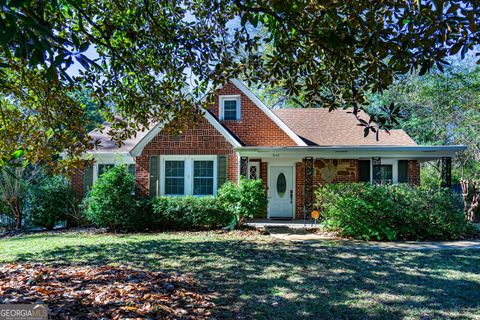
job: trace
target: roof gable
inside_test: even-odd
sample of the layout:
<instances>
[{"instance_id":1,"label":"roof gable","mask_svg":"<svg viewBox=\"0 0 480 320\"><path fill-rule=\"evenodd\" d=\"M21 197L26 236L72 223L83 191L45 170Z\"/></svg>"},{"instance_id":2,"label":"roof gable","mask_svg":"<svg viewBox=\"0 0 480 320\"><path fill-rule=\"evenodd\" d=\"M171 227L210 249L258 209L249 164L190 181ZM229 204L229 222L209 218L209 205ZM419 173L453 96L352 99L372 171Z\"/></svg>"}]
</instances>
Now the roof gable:
<instances>
[{"instance_id":1,"label":"roof gable","mask_svg":"<svg viewBox=\"0 0 480 320\"><path fill-rule=\"evenodd\" d=\"M119 148L108 134L110 123L105 123L103 131L93 130L90 134L94 140L100 140L101 144L97 150L92 151L92 153L130 153L133 157L140 156L143 150L148 143L161 132L165 125L164 123L158 123L147 130L138 132L135 136L123 141L123 144ZM233 147L242 147L242 142L224 127L218 121L208 110L203 116Z\"/></svg>"},{"instance_id":2,"label":"roof gable","mask_svg":"<svg viewBox=\"0 0 480 320\"><path fill-rule=\"evenodd\" d=\"M289 127L269 108L254 94L249 90L247 86L243 84L240 80L236 79L232 79L231 83L236 87L249 99L263 112L264 112L269 119L279 127L281 131L282 131L299 146L306 146L305 142Z\"/></svg>"}]
</instances>

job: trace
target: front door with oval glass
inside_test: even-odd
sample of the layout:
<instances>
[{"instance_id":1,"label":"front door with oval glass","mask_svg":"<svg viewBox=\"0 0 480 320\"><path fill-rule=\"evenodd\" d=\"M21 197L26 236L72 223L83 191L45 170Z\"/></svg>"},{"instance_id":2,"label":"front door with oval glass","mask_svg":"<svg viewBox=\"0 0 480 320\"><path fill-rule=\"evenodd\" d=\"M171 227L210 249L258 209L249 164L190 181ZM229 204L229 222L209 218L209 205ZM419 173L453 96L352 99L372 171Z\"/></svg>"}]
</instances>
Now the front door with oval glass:
<instances>
[{"instance_id":1,"label":"front door with oval glass","mask_svg":"<svg viewBox=\"0 0 480 320\"><path fill-rule=\"evenodd\" d=\"M270 166L269 193L269 199L268 214L269 218L277 218L290 219L294 217L294 200L293 177L293 167L287 166Z\"/></svg>"}]
</instances>

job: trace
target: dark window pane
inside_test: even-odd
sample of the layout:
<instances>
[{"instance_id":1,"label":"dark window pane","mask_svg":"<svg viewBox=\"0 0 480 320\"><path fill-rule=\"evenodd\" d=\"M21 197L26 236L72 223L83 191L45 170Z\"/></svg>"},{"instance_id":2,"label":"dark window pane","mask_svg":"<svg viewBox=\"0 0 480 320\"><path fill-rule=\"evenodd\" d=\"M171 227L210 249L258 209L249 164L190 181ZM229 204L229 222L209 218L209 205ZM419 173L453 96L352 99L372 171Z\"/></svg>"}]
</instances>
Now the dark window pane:
<instances>
[{"instance_id":1,"label":"dark window pane","mask_svg":"<svg viewBox=\"0 0 480 320\"><path fill-rule=\"evenodd\" d=\"M377 171L376 170L377 174L375 178L375 183L386 184L392 183L393 181L393 174L392 165L377 165L379 166L375 166Z\"/></svg>"},{"instance_id":2,"label":"dark window pane","mask_svg":"<svg viewBox=\"0 0 480 320\"><path fill-rule=\"evenodd\" d=\"M196 195L209 195L213 194L213 177L211 178L194 178L194 187L193 194Z\"/></svg>"},{"instance_id":3,"label":"dark window pane","mask_svg":"<svg viewBox=\"0 0 480 320\"><path fill-rule=\"evenodd\" d=\"M224 115L223 119L226 120L237 120L237 100L224 100Z\"/></svg>"},{"instance_id":4,"label":"dark window pane","mask_svg":"<svg viewBox=\"0 0 480 320\"><path fill-rule=\"evenodd\" d=\"M165 161L165 195L184 195L184 161Z\"/></svg>"},{"instance_id":5,"label":"dark window pane","mask_svg":"<svg viewBox=\"0 0 480 320\"><path fill-rule=\"evenodd\" d=\"M195 195L208 195L213 194L213 179L214 161L194 161L194 170L193 193Z\"/></svg>"},{"instance_id":6,"label":"dark window pane","mask_svg":"<svg viewBox=\"0 0 480 320\"><path fill-rule=\"evenodd\" d=\"M277 192L278 194L281 199L285 194L286 190L286 178L284 174L285 173L280 173L277 178L277 184L276 182Z\"/></svg>"},{"instance_id":7,"label":"dark window pane","mask_svg":"<svg viewBox=\"0 0 480 320\"><path fill-rule=\"evenodd\" d=\"M252 165L251 167L250 165L249 172L249 179L258 179L259 176L258 167L254 165Z\"/></svg>"},{"instance_id":8,"label":"dark window pane","mask_svg":"<svg viewBox=\"0 0 480 320\"><path fill-rule=\"evenodd\" d=\"M165 181L165 194L168 195L183 195L184 193L184 179L182 178L167 178L166 176Z\"/></svg>"},{"instance_id":9,"label":"dark window pane","mask_svg":"<svg viewBox=\"0 0 480 320\"><path fill-rule=\"evenodd\" d=\"M184 161L165 161L165 176L168 177L184 177Z\"/></svg>"},{"instance_id":10,"label":"dark window pane","mask_svg":"<svg viewBox=\"0 0 480 320\"><path fill-rule=\"evenodd\" d=\"M194 161L194 176L197 177L213 177L213 161Z\"/></svg>"}]
</instances>

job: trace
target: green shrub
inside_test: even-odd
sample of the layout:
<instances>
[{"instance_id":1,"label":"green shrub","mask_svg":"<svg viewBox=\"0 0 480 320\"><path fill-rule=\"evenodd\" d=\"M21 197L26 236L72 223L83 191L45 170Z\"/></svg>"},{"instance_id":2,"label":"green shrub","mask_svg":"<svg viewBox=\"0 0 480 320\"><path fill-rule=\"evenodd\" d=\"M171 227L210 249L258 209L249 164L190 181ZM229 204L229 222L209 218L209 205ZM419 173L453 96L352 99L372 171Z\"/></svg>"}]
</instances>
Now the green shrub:
<instances>
[{"instance_id":1,"label":"green shrub","mask_svg":"<svg viewBox=\"0 0 480 320\"><path fill-rule=\"evenodd\" d=\"M58 223L67 219L68 216L72 215L75 210L76 198L75 194L68 181L63 176L47 176L36 185L32 186L28 191L26 199L25 213L27 224L32 226L43 227L50 230Z\"/></svg>"},{"instance_id":2,"label":"green shrub","mask_svg":"<svg viewBox=\"0 0 480 320\"><path fill-rule=\"evenodd\" d=\"M316 191L316 206L322 211L323 226L329 230L338 231L340 235L366 240L374 239L379 240L438 240L457 239L465 233L468 224L465 219L460 198L448 189L437 188L433 189L412 187L408 185L375 185L359 183L351 183L347 184L330 184L319 187Z\"/></svg>"},{"instance_id":3,"label":"green shrub","mask_svg":"<svg viewBox=\"0 0 480 320\"><path fill-rule=\"evenodd\" d=\"M84 200L83 204L85 217L97 226L104 227L114 231L123 230L127 231L142 230L145 226L144 210L139 210L143 203L137 203L134 192L135 180L134 176L127 171L127 167L123 165L118 165L102 174L94 184Z\"/></svg>"},{"instance_id":4,"label":"green shrub","mask_svg":"<svg viewBox=\"0 0 480 320\"><path fill-rule=\"evenodd\" d=\"M223 227L227 225L233 220L233 216L229 212L224 210L224 208L217 198L212 196L199 197L189 196L181 197L157 197L153 202L153 225L161 229L168 228L183 229L203 227Z\"/></svg>"},{"instance_id":5,"label":"green shrub","mask_svg":"<svg viewBox=\"0 0 480 320\"><path fill-rule=\"evenodd\" d=\"M268 203L266 191L262 180L246 180L242 176L237 186L231 182L228 182L219 189L218 196L219 200L224 206L226 211L231 213L235 219L235 223L241 223L246 218L252 218L265 212Z\"/></svg>"}]
</instances>

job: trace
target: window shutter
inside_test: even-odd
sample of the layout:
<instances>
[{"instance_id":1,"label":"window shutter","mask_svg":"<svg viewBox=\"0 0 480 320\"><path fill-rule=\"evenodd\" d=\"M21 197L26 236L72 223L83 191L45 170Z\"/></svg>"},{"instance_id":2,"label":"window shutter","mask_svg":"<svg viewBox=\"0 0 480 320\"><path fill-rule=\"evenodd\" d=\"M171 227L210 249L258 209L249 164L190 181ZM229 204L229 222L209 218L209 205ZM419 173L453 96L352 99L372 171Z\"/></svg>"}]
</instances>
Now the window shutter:
<instances>
[{"instance_id":1,"label":"window shutter","mask_svg":"<svg viewBox=\"0 0 480 320\"><path fill-rule=\"evenodd\" d=\"M129 164L128 167L128 172L134 176L135 178L135 165L133 164Z\"/></svg>"},{"instance_id":2,"label":"window shutter","mask_svg":"<svg viewBox=\"0 0 480 320\"><path fill-rule=\"evenodd\" d=\"M398 182L401 183L408 183L408 160L399 160L398 163Z\"/></svg>"},{"instance_id":3,"label":"window shutter","mask_svg":"<svg viewBox=\"0 0 480 320\"><path fill-rule=\"evenodd\" d=\"M224 155L219 155L217 158L217 189L221 187L227 180L227 157Z\"/></svg>"},{"instance_id":4,"label":"window shutter","mask_svg":"<svg viewBox=\"0 0 480 320\"><path fill-rule=\"evenodd\" d=\"M158 196L159 194L159 157L157 156L150 156L150 183L149 187L150 195L153 196Z\"/></svg>"},{"instance_id":5,"label":"window shutter","mask_svg":"<svg viewBox=\"0 0 480 320\"><path fill-rule=\"evenodd\" d=\"M370 160L359 160L359 181L362 182L370 182Z\"/></svg>"},{"instance_id":6,"label":"window shutter","mask_svg":"<svg viewBox=\"0 0 480 320\"><path fill-rule=\"evenodd\" d=\"M85 168L84 172L83 187L83 191L84 195L88 193L91 188L93 184L93 167L94 166L90 165Z\"/></svg>"}]
</instances>

